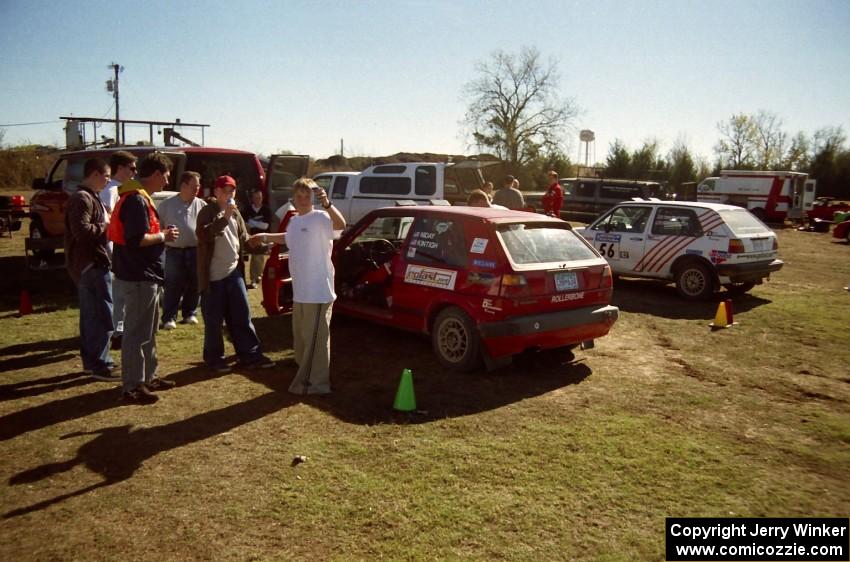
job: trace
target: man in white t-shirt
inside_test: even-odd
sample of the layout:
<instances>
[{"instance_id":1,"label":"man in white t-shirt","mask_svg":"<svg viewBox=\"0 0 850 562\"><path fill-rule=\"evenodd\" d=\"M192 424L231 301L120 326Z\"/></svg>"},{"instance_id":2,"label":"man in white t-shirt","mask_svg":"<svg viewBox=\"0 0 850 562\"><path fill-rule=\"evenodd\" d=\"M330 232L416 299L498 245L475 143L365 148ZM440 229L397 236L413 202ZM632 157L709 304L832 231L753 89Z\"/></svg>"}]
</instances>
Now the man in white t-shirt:
<instances>
[{"instance_id":1,"label":"man in white t-shirt","mask_svg":"<svg viewBox=\"0 0 850 562\"><path fill-rule=\"evenodd\" d=\"M336 298L334 290L334 269L331 259L333 241L345 227L345 220L341 213L331 204L325 191L310 178L300 178L293 186L293 204L298 214L290 219L285 233L254 235L251 241L254 245L267 242L286 243L289 250L289 271L292 279L293 297L293 348L298 371L289 388L290 392L297 394L326 394L331 392L329 371L330 349L330 335L329 330L333 303ZM312 198L314 194L324 210L314 210Z\"/></svg>"}]
</instances>

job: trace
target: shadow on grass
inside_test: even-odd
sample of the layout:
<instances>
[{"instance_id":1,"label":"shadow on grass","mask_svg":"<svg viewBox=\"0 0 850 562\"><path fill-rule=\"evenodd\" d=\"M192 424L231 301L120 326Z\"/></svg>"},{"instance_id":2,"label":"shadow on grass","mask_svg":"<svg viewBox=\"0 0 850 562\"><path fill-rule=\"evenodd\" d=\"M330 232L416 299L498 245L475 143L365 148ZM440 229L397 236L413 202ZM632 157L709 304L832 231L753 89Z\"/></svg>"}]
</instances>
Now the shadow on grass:
<instances>
[{"instance_id":1,"label":"shadow on grass","mask_svg":"<svg viewBox=\"0 0 850 562\"><path fill-rule=\"evenodd\" d=\"M612 304L618 306L623 312L642 313L672 319L686 319L690 320L703 319L710 320L714 318L718 307L718 303L727 299L732 299L735 314L744 312L772 302L752 294L732 295L724 290L717 293L710 300L697 302L686 301L679 296L674 285L655 280L627 278L618 278L615 283Z\"/></svg>"},{"instance_id":2,"label":"shadow on grass","mask_svg":"<svg viewBox=\"0 0 850 562\"><path fill-rule=\"evenodd\" d=\"M0 417L0 441L9 440L32 431L88 416L94 413L125 405L120 400L121 392L116 386L111 386L92 392L41 404ZM206 368L193 367L166 377L182 386L216 378ZM45 379L20 384L34 386ZM66 377L71 378L79 375L75 374L61 375L52 379ZM17 389L9 389L11 393Z\"/></svg>"},{"instance_id":3,"label":"shadow on grass","mask_svg":"<svg viewBox=\"0 0 850 562\"><path fill-rule=\"evenodd\" d=\"M102 476L102 482L4 513L6 519L40 510L72 498L131 478L144 462L163 452L212 437L278 412L298 403L306 403L345 422L361 424L393 423L414 424L479 413L580 382L591 374L591 370L581 362L565 363L557 353L530 354L518 359L523 363L521 370L508 367L493 372L462 375L448 373L438 366L425 339L415 335L345 319L335 321L332 330L334 345L332 360L334 394L324 396L297 396L286 391L297 369L293 361L284 361L275 369L238 372L271 391L249 400L155 427L134 429L131 425L120 425L66 435L63 439L88 435L95 437L82 445L73 458L25 470L9 478L10 485L24 485L47 479L81 465ZM111 389L46 404L0 418L0 438L6 439L53 424L83 417L98 411L118 406L116 390ZM413 413L400 413L391 409L401 369L405 367L413 368L419 409ZM289 317L260 319L256 322L267 349L277 349L291 334ZM167 377L182 386L212 378L205 368L192 368ZM385 345L391 338L392 346Z\"/></svg>"},{"instance_id":4,"label":"shadow on grass","mask_svg":"<svg viewBox=\"0 0 850 562\"><path fill-rule=\"evenodd\" d=\"M0 401L7 401L27 397L36 396L52 392L87 385L96 381L83 373L71 373L54 377L36 379L15 384L0 385ZM69 358L73 356L63 356ZM61 357L55 360L61 360Z\"/></svg>"}]
</instances>

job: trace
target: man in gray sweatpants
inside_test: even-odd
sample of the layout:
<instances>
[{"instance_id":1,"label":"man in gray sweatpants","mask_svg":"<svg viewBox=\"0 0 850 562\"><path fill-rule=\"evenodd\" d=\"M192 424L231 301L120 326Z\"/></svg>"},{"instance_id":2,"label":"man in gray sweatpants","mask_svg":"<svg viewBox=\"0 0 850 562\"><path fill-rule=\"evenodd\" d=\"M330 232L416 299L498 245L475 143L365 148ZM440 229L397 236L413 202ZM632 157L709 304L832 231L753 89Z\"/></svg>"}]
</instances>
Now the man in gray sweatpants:
<instances>
[{"instance_id":1,"label":"man in gray sweatpants","mask_svg":"<svg viewBox=\"0 0 850 562\"><path fill-rule=\"evenodd\" d=\"M162 190L169 182L171 162L163 153L154 152L141 161L138 180L129 180L119 187L119 197L109 225L109 237L113 242L113 269L118 287L125 295L124 333L122 347L122 362L123 400L130 403L151 404L159 399L153 392L172 388L176 383L157 377L156 334L159 318L159 296L164 277L163 256L166 241L173 241L180 235L176 227L163 230L149 193Z\"/></svg>"}]
</instances>

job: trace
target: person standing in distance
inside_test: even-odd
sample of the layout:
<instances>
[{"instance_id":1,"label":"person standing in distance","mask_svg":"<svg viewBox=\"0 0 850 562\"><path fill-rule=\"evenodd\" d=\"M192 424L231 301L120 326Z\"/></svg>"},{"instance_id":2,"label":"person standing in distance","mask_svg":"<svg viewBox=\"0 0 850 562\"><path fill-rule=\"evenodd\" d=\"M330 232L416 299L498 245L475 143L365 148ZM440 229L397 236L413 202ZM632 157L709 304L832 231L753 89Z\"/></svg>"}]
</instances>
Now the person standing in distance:
<instances>
[{"instance_id":1,"label":"person standing in distance","mask_svg":"<svg viewBox=\"0 0 850 562\"><path fill-rule=\"evenodd\" d=\"M193 171L186 171L181 175L178 194L160 203L158 211L163 224L177 226L180 236L172 242L166 242L165 276L162 327L166 330L176 329L178 309L182 311L181 324L198 324L196 314L200 299L198 291L197 268L197 248L198 242L195 230L199 213L207 203L197 196L200 186L200 174Z\"/></svg>"},{"instance_id":2,"label":"person standing in distance","mask_svg":"<svg viewBox=\"0 0 850 562\"><path fill-rule=\"evenodd\" d=\"M558 173L554 170L550 170L547 175L550 183L546 192L541 200L543 208L544 214L560 219L560 213L563 202L563 191L558 180Z\"/></svg>"},{"instance_id":3,"label":"person standing in distance","mask_svg":"<svg viewBox=\"0 0 850 562\"><path fill-rule=\"evenodd\" d=\"M115 152L110 156L109 163L111 171L111 179L105 188L99 194L107 213L107 224L119 197L118 192L119 186L134 177L137 171L137 157L129 152L124 150ZM113 282L113 310L112 314L114 330L112 337L112 349L120 349L122 341L124 313L124 298L118 286ZM108 241L108 252L112 255L112 242ZM114 281L114 275L111 276Z\"/></svg>"},{"instance_id":4,"label":"person standing in distance","mask_svg":"<svg viewBox=\"0 0 850 562\"><path fill-rule=\"evenodd\" d=\"M268 232L271 222L272 213L269 207L263 203L263 194L261 189L255 188L251 193L251 199L249 205L245 208L244 216L250 235ZM263 245L253 250L250 255L250 259L249 276L247 288L252 289L256 287L261 282L266 253Z\"/></svg>"},{"instance_id":5,"label":"person standing in distance","mask_svg":"<svg viewBox=\"0 0 850 562\"><path fill-rule=\"evenodd\" d=\"M114 363L109 353L112 330L112 282L110 272L110 257L107 248L107 214L98 195L106 186L110 176L110 168L103 159L91 158L84 163L84 178L77 190L68 200L65 213L64 245L68 272L78 288L79 313L80 351L84 371L91 374L97 380L111 381L119 379L113 373Z\"/></svg>"},{"instance_id":6,"label":"person standing in distance","mask_svg":"<svg viewBox=\"0 0 850 562\"><path fill-rule=\"evenodd\" d=\"M504 180L503 185L493 196L492 203L499 205L512 210L522 210L525 206L524 198L520 190L514 186L519 184L512 175L507 175Z\"/></svg>"},{"instance_id":7,"label":"person standing in distance","mask_svg":"<svg viewBox=\"0 0 850 562\"><path fill-rule=\"evenodd\" d=\"M261 344L252 321L247 292L240 265L243 246L249 239L246 227L234 200L237 184L231 176L221 176L216 179L214 191L215 200L202 209L198 216L196 232L198 240L198 261L197 270L204 323L203 359L210 369L219 373L229 372L230 368L225 361L222 322L226 324L237 355L237 366L252 368L271 368L276 364L262 353Z\"/></svg>"},{"instance_id":8,"label":"person standing in distance","mask_svg":"<svg viewBox=\"0 0 850 562\"><path fill-rule=\"evenodd\" d=\"M124 332L122 348L122 361L123 399L129 403L148 404L156 402L159 398L153 391L166 390L175 386L175 382L162 379L157 376L158 365L156 343L159 314L159 293L164 280L163 255L166 242L172 242L178 238L179 232L175 226L163 230L150 193L161 191L169 182L171 162L162 152L152 152L139 163L139 180L131 179L119 187L119 199L114 209L108 232L113 244L113 268L116 284L125 296Z\"/></svg>"},{"instance_id":9,"label":"person standing in distance","mask_svg":"<svg viewBox=\"0 0 850 562\"><path fill-rule=\"evenodd\" d=\"M258 234L251 238L253 244L273 242L286 244L289 250L289 268L292 279L293 301L292 329L294 342L293 347L298 370L289 388L290 392L296 394L326 394L331 392L329 368L330 354L330 335L329 330L333 303L337 297L334 291L334 269L331 259L333 241L345 227L345 219L336 207L331 204L325 191L309 178L301 178L293 185L293 203L297 213L289 222L285 233L267 234ZM313 205L313 194L324 210L314 210Z\"/></svg>"}]
</instances>

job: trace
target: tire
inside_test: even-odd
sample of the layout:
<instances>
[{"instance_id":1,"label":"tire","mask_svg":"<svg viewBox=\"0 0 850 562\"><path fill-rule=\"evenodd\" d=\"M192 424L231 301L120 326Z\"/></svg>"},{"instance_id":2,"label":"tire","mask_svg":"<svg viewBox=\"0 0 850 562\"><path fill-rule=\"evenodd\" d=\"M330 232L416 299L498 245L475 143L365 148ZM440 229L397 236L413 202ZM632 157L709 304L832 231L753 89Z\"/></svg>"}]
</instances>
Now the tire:
<instances>
[{"instance_id":1,"label":"tire","mask_svg":"<svg viewBox=\"0 0 850 562\"><path fill-rule=\"evenodd\" d=\"M740 295L745 293L751 290L756 284L752 282L742 282L740 283L732 283L725 285L725 289L731 294L736 295Z\"/></svg>"},{"instance_id":2,"label":"tire","mask_svg":"<svg viewBox=\"0 0 850 562\"><path fill-rule=\"evenodd\" d=\"M45 239L49 237L39 218L35 217L31 219L29 226L29 237L35 239ZM55 250L51 249L43 249L33 252L34 256L36 259L49 261L55 254Z\"/></svg>"},{"instance_id":3,"label":"tire","mask_svg":"<svg viewBox=\"0 0 850 562\"><path fill-rule=\"evenodd\" d=\"M457 372L469 372L479 368L482 362L480 338L474 323L469 316L457 307L450 307L441 311L437 316L434 322L432 332L432 347L440 363L449 370Z\"/></svg>"},{"instance_id":4,"label":"tire","mask_svg":"<svg viewBox=\"0 0 850 562\"><path fill-rule=\"evenodd\" d=\"M713 274L709 268L700 262L690 261L681 265L677 270L675 281L678 294L688 300L707 300L714 292L714 287L715 283Z\"/></svg>"}]
</instances>

